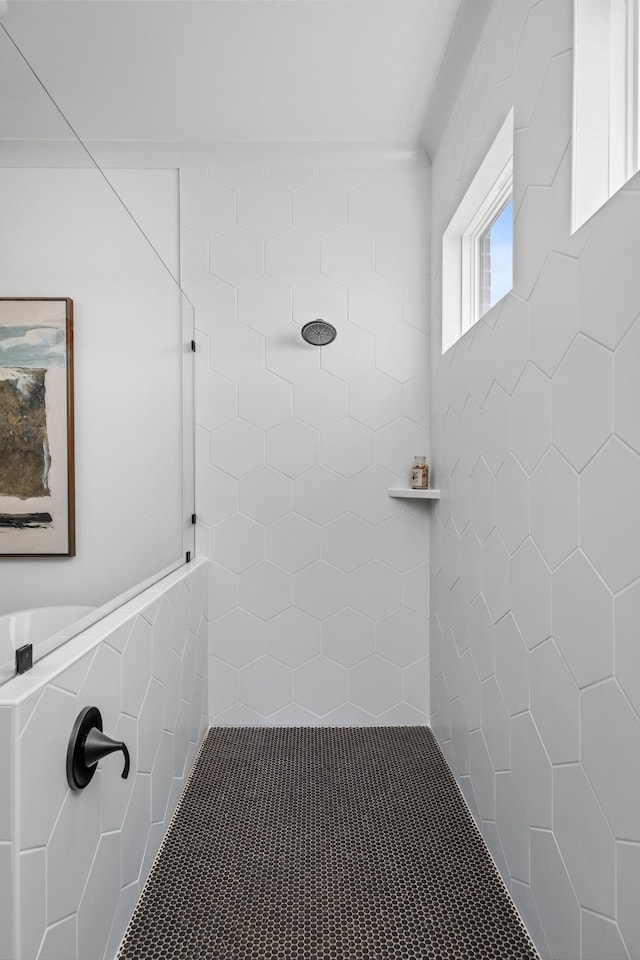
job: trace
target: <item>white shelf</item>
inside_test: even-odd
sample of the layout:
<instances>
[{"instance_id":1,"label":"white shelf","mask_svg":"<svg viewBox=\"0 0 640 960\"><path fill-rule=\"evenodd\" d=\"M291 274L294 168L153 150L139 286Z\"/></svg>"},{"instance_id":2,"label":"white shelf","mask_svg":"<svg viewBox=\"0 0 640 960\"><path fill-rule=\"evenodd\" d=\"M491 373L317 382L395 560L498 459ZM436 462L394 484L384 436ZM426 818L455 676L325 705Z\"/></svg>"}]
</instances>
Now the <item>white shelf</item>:
<instances>
[{"instance_id":1,"label":"white shelf","mask_svg":"<svg viewBox=\"0 0 640 960\"><path fill-rule=\"evenodd\" d=\"M419 490L408 488L389 488L388 493L389 497L398 498L432 500L440 499L440 490L436 489Z\"/></svg>"}]
</instances>

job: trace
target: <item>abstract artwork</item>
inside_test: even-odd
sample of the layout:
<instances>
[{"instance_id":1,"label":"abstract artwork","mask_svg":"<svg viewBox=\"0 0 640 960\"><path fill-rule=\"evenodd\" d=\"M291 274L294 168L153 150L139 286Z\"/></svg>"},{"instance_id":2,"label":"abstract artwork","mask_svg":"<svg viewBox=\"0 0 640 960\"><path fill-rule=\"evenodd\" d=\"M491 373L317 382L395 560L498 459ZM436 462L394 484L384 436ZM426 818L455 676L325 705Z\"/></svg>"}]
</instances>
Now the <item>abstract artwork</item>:
<instances>
[{"instance_id":1,"label":"abstract artwork","mask_svg":"<svg viewBox=\"0 0 640 960\"><path fill-rule=\"evenodd\" d=\"M66 298L0 298L0 556L75 556L73 410L73 302Z\"/></svg>"}]
</instances>

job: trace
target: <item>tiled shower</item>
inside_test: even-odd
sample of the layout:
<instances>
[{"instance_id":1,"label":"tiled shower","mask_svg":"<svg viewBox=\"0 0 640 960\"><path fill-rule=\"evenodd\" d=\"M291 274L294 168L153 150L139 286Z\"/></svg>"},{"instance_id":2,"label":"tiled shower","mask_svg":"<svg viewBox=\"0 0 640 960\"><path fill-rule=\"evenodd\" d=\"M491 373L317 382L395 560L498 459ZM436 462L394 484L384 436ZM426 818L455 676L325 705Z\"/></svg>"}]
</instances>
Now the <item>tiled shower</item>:
<instances>
[{"instance_id":1,"label":"tiled shower","mask_svg":"<svg viewBox=\"0 0 640 960\"><path fill-rule=\"evenodd\" d=\"M180 206L160 231L180 246L180 281L195 313L196 565L74 641L0 705L13 785L0 783L0 881L12 896L0 899L0 957L8 960L113 958L207 726L369 726L430 725L540 956L552 960L640 959L637 892L640 887L640 510L640 394L640 195L638 175L571 235L573 4L570 0L491 0L458 89L449 98L436 150L395 150L254 145L236 153L178 154ZM514 111L514 291L442 355L442 234L510 109ZM41 728L66 730L85 700L101 696L101 683L110 685L109 727L138 744L137 773L120 795L105 774L82 823L92 850L81 847L66 811L76 799L59 783L35 805L25 799L36 776L31 744ZM413 457L425 454L440 500L413 502L389 498L388 488L407 485ZM111 179L144 224L151 208L142 170L138 184ZM302 342L301 325L320 317L335 325L338 339L321 349Z\"/></svg>"}]
</instances>

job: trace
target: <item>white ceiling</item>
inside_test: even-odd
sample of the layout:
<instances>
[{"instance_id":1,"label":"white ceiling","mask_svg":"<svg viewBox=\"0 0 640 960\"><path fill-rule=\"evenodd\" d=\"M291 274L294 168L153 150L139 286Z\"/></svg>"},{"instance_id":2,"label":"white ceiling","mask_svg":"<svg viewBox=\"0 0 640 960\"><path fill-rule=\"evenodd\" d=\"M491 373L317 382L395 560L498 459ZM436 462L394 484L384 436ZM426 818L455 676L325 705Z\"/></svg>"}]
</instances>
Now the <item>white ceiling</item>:
<instances>
[{"instance_id":1,"label":"white ceiling","mask_svg":"<svg viewBox=\"0 0 640 960\"><path fill-rule=\"evenodd\" d=\"M80 136L88 140L172 141L198 143L260 142L371 143L403 145L416 143L461 0L30 0L11 0L1 22ZM0 139L64 136L50 104L5 36L0 35Z\"/></svg>"}]
</instances>

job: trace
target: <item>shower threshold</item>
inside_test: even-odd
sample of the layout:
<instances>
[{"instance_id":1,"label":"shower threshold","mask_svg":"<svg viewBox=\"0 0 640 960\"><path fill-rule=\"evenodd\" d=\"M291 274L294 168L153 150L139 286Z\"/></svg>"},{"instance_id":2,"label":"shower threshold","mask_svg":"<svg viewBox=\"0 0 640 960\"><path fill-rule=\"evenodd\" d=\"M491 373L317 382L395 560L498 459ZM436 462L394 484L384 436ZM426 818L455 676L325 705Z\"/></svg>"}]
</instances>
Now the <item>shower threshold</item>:
<instances>
[{"instance_id":1,"label":"shower threshold","mask_svg":"<svg viewBox=\"0 0 640 960\"><path fill-rule=\"evenodd\" d=\"M534 960L538 957L430 730L421 727L318 728L219 727L209 731L118 953L118 960L360 960L506 960Z\"/></svg>"}]
</instances>

